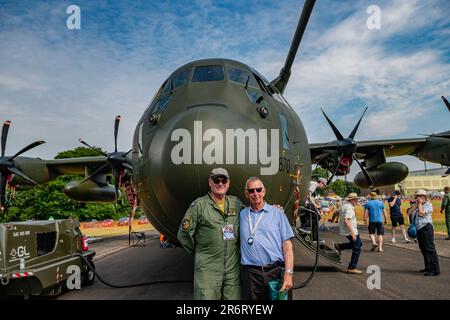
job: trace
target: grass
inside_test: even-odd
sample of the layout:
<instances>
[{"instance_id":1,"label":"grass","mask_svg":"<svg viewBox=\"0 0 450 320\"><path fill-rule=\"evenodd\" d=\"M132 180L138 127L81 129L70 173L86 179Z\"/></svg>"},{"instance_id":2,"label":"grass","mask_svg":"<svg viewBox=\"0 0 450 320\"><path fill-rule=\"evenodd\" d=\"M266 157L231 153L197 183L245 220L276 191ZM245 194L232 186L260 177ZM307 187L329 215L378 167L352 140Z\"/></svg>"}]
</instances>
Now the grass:
<instances>
[{"instance_id":1,"label":"grass","mask_svg":"<svg viewBox=\"0 0 450 320\"><path fill-rule=\"evenodd\" d=\"M80 227L81 230L84 235L90 237L102 237L102 238L128 234L129 230L129 226L123 226L103 227L99 226L99 227L88 228ZM132 226L133 231L138 232L156 230L151 224L142 224L140 225L133 221Z\"/></svg>"},{"instance_id":2,"label":"grass","mask_svg":"<svg viewBox=\"0 0 450 320\"><path fill-rule=\"evenodd\" d=\"M433 208L433 212L432 217L433 221L434 229L437 234L447 234L447 230L445 220L445 214L440 214L441 200L433 200L431 201ZM402 210L403 216L405 220L405 226L408 227L409 225L409 221L407 218L406 210L410 207L409 201L404 201L406 202L402 202ZM356 215L358 223L363 223L363 207L359 206L355 210ZM386 229L391 230L391 224L388 204L386 202L385 206L387 215L387 220L388 224L385 227ZM327 218L331 218L330 214L325 217Z\"/></svg>"}]
</instances>

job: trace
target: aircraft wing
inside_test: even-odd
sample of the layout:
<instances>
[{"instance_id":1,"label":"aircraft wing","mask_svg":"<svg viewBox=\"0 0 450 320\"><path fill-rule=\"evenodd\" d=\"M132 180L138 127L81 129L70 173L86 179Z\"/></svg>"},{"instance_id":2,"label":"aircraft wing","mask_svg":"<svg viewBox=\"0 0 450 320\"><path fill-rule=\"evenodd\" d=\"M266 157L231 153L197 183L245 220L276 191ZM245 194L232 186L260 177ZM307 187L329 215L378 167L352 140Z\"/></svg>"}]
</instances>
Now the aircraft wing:
<instances>
[{"instance_id":1,"label":"aircraft wing","mask_svg":"<svg viewBox=\"0 0 450 320\"><path fill-rule=\"evenodd\" d=\"M370 169L375 166L385 162L385 157L390 157L408 155L415 155L420 148L426 143L426 137L422 138L400 139L383 140L363 141L357 142L357 148L355 154L356 158L366 161L366 167ZM327 143L314 143L309 145L311 156L312 163L317 163L334 151L327 148Z\"/></svg>"},{"instance_id":2,"label":"aircraft wing","mask_svg":"<svg viewBox=\"0 0 450 320\"><path fill-rule=\"evenodd\" d=\"M94 157L87 157L47 160L43 160L38 158L18 157L15 160L15 167L27 177L38 184L45 183L61 175L82 175L87 176L99 168L107 164L106 157L102 156L98 156ZM15 175L12 181L12 184L17 184L25 187L34 184L26 180L21 176ZM102 174L106 174L112 171L109 166L105 166L101 171Z\"/></svg>"},{"instance_id":3,"label":"aircraft wing","mask_svg":"<svg viewBox=\"0 0 450 320\"><path fill-rule=\"evenodd\" d=\"M65 159L45 160L46 165L51 171L56 172L63 175L84 175L85 173L86 167L91 168L97 168L105 164L106 164L106 157L102 156L98 156L94 157L90 157L70 158Z\"/></svg>"}]
</instances>

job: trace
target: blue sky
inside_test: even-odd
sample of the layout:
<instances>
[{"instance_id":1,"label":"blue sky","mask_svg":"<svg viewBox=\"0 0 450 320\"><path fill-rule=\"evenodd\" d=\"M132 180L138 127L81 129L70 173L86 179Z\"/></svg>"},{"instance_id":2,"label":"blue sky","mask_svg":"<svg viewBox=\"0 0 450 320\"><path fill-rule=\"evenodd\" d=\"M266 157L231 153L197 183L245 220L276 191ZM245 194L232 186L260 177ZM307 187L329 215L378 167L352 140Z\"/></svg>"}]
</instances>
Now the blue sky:
<instances>
[{"instance_id":1,"label":"blue sky","mask_svg":"<svg viewBox=\"0 0 450 320\"><path fill-rule=\"evenodd\" d=\"M8 154L37 139L43 139L48 142L26 154L50 159L59 151L76 147L80 137L107 150L113 149L113 121L116 114L122 114L119 144L125 151L129 148L136 123L157 89L174 69L192 60L215 57L231 58L251 65L270 80L277 76L286 56L304 1L90 1L0 1L0 121L13 120L8 143ZM441 94L450 98L450 2L445 0L413 1L317 1L296 58L285 96L298 113L305 126L310 142L321 142L335 139L319 110L324 109L344 135L348 135L366 106L370 107L355 138L362 140L417 137L419 133L430 133L448 130L450 116L440 99ZM69 30L66 26L66 8L73 3L81 8L81 30ZM381 30L369 30L366 25L368 6L377 4L381 11ZM415 170L424 165L410 157L400 159Z\"/></svg>"}]
</instances>

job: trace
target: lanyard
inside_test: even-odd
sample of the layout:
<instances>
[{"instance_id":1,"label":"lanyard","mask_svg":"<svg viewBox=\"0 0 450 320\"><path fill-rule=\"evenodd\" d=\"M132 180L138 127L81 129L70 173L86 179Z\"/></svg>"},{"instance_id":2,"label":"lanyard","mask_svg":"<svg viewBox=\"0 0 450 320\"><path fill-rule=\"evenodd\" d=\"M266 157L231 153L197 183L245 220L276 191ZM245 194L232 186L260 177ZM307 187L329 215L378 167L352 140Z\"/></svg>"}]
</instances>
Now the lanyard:
<instances>
[{"instance_id":1,"label":"lanyard","mask_svg":"<svg viewBox=\"0 0 450 320\"><path fill-rule=\"evenodd\" d=\"M252 236L254 235L264 213L264 209L260 216L258 220L257 220L255 225L253 229L251 218L251 214L250 212L251 208L249 208L249 223L250 235Z\"/></svg>"}]
</instances>

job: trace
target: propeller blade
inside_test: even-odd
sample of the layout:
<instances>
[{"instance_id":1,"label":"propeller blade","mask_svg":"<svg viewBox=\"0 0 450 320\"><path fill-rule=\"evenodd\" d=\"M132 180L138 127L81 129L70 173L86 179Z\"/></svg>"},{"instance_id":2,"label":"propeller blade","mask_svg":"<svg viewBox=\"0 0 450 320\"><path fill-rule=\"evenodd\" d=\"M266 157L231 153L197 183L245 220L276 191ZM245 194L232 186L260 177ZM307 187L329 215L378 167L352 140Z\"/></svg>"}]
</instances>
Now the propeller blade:
<instances>
[{"instance_id":1,"label":"propeller blade","mask_svg":"<svg viewBox=\"0 0 450 320\"><path fill-rule=\"evenodd\" d=\"M352 156L353 158L358 164L370 187L368 188L370 188L374 185L373 181L369 175L366 170L362 165L358 159L353 155Z\"/></svg>"},{"instance_id":2,"label":"propeller blade","mask_svg":"<svg viewBox=\"0 0 450 320\"><path fill-rule=\"evenodd\" d=\"M7 175L3 173L1 174L0 185L0 207L5 207L6 203L6 193Z\"/></svg>"},{"instance_id":3,"label":"propeller blade","mask_svg":"<svg viewBox=\"0 0 450 320\"><path fill-rule=\"evenodd\" d=\"M119 185L120 175L120 171L118 170L114 170L114 181L115 193L116 203L118 200L118 193Z\"/></svg>"},{"instance_id":4,"label":"propeller blade","mask_svg":"<svg viewBox=\"0 0 450 320\"><path fill-rule=\"evenodd\" d=\"M86 142L82 139L80 137L79 142L88 147L94 150L98 150L97 149L93 147ZM107 156L107 154L100 150L100 152L102 155Z\"/></svg>"},{"instance_id":5,"label":"propeller blade","mask_svg":"<svg viewBox=\"0 0 450 320\"><path fill-rule=\"evenodd\" d=\"M114 134L114 140L115 148L115 152L117 152L117 140L119 125L121 117L120 115L117 115L115 119Z\"/></svg>"},{"instance_id":6,"label":"propeller blade","mask_svg":"<svg viewBox=\"0 0 450 320\"><path fill-rule=\"evenodd\" d=\"M11 121L5 121L2 129L1 142L1 156L3 157L5 154L5 150L8 133L9 128L11 123Z\"/></svg>"},{"instance_id":7,"label":"propeller blade","mask_svg":"<svg viewBox=\"0 0 450 320\"><path fill-rule=\"evenodd\" d=\"M450 104L448 100L443 96L441 96L442 99L449 110L450 112Z\"/></svg>"},{"instance_id":8,"label":"propeller blade","mask_svg":"<svg viewBox=\"0 0 450 320\"><path fill-rule=\"evenodd\" d=\"M10 157L9 160L12 160L23 153L35 147L44 143L46 142L42 140L38 141L37 141L25 147L14 155L15 156Z\"/></svg>"},{"instance_id":9,"label":"propeller blade","mask_svg":"<svg viewBox=\"0 0 450 320\"><path fill-rule=\"evenodd\" d=\"M335 135L338 140L342 140L345 138L342 135L325 113L323 109L321 107L321 110L325 117L327 121L331 127Z\"/></svg>"},{"instance_id":10,"label":"propeller blade","mask_svg":"<svg viewBox=\"0 0 450 320\"><path fill-rule=\"evenodd\" d=\"M332 180L335 175L336 174L339 167L339 164L343 155L344 154L340 154L338 158L338 160L336 164L336 167L331 177L328 179L327 184L328 186L329 184Z\"/></svg>"},{"instance_id":11,"label":"propeller blade","mask_svg":"<svg viewBox=\"0 0 450 320\"><path fill-rule=\"evenodd\" d=\"M108 162L107 164L105 164L96 170L82 181L80 184L85 182L89 180L98 174L103 170L107 168L109 166Z\"/></svg>"},{"instance_id":12,"label":"propeller blade","mask_svg":"<svg viewBox=\"0 0 450 320\"><path fill-rule=\"evenodd\" d=\"M130 149L130 150L123 154L123 158L124 157L132 151L132 149Z\"/></svg>"},{"instance_id":13,"label":"propeller blade","mask_svg":"<svg viewBox=\"0 0 450 320\"><path fill-rule=\"evenodd\" d=\"M361 117L353 130L349 136L349 138L354 139L355 136L360 124L363 117L368 108L369 107L366 107Z\"/></svg>"},{"instance_id":14,"label":"propeller blade","mask_svg":"<svg viewBox=\"0 0 450 320\"><path fill-rule=\"evenodd\" d=\"M121 164L123 165L122 166L132 171L133 169L132 165L128 164L130 163L125 162Z\"/></svg>"},{"instance_id":15,"label":"propeller blade","mask_svg":"<svg viewBox=\"0 0 450 320\"><path fill-rule=\"evenodd\" d=\"M12 173L23 178L24 179L36 185L38 185L39 184L27 176L19 170L17 168L13 167L9 167L8 170Z\"/></svg>"}]
</instances>

